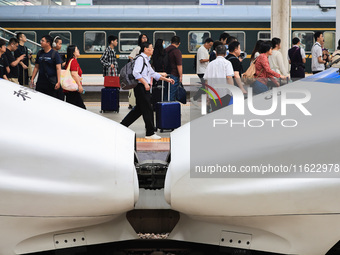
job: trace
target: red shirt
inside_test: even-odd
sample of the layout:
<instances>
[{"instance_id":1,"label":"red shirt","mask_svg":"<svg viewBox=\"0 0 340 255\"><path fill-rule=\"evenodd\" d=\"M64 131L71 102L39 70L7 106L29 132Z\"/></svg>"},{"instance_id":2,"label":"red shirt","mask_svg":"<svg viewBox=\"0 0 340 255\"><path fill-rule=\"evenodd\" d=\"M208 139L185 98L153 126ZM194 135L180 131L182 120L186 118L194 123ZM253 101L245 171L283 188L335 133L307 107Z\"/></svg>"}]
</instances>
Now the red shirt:
<instances>
[{"instance_id":1,"label":"red shirt","mask_svg":"<svg viewBox=\"0 0 340 255\"><path fill-rule=\"evenodd\" d=\"M73 58L72 57L66 65L66 69L67 69L69 62L72 61L71 64L70 69L71 73L73 71L77 71L80 78L81 76L82 78L82 69L81 69L79 64L77 60L78 59Z\"/></svg>"},{"instance_id":2,"label":"red shirt","mask_svg":"<svg viewBox=\"0 0 340 255\"><path fill-rule=\"evenodd\" d=\"M256 76L260 82L267 85L268 78L272 78L274 77L279 78L280 76L280 74L273 71L270 67L267 55L265 53L261 53L256 59L255 67L256 69ZM275 80L273 79L272 79L273 81Z\"/></svg>"}]
</instances>

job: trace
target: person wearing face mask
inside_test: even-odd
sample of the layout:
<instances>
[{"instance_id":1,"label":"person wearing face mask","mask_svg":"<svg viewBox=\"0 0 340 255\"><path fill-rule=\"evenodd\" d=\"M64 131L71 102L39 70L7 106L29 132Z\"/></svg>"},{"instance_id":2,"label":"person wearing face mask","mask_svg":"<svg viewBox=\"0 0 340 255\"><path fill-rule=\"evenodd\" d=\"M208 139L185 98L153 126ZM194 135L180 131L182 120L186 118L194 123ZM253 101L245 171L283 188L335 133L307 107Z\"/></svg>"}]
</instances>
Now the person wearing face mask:
<instances>
[{"instance_id":1,"label":"person wearing face mask","mask_svg":"<svg viewBox=\"0 0 340 255\"><path fill-rule=\"evenodd\" d=\"M163 39L157 39L155 44L154 51L153 56L152 54L151 62L153 67L156 72L165 72L166 63L165 62L165 51L164 49L165 45Z\"/></svg>"}]
</instances>

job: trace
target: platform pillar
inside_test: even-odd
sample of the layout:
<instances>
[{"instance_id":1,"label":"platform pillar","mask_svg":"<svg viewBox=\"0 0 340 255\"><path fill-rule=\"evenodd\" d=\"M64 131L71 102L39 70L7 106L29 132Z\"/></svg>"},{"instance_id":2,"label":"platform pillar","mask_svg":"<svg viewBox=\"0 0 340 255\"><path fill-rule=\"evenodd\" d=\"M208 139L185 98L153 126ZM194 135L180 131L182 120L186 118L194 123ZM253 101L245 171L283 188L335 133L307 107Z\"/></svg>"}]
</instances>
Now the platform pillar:
<instances>
[{"instance_id":1,"label":"platform pillar","mask_svg":"<svg viewBox=\"0 0 340 255\"><path fill-rule=\"evenodd\" d=\"M271 38L276 37L281 38L281 47L280 51L283 56L284 63L288 71L288 61L287 57L288 51L290 47L291 41L291 0L271 0Z\"/></svg>"}]
</instances>

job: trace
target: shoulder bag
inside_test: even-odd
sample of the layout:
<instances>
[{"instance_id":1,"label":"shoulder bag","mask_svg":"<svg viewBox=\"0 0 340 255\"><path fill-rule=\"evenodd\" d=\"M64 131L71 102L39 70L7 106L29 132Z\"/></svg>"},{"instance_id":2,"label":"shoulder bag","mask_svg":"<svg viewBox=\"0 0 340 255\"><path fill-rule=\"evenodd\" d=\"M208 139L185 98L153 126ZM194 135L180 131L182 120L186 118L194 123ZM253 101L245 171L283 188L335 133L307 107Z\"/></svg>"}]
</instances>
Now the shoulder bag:
<instances>
[{"instance_id":1,"label":"shoulder bag","mask_svg":"<svg viewBox=\"0 0 340 255\"><path fill-rule=\"evenodd\" d=\"M71 74L70 67L73 60L73 58L69 63L67 69L65 70L61 70L61 86L64 90L71 91L76 91L78 90L78 86L76 82L73 78Z\"/></svg>"}]
</instances>

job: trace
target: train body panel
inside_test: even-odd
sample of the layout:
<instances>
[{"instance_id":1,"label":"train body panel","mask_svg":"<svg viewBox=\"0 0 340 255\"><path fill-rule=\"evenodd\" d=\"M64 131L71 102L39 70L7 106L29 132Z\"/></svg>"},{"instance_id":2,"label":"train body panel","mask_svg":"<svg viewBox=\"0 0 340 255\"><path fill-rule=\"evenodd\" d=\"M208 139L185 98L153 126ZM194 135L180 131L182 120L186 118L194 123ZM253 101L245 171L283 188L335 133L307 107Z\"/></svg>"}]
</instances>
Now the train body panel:
<instances>
[{"instance_id":1,"label":"train body panel","mask_svg":"<svg viewBox=\"0 0 340 255\"><path fill-rule=\"evenodd\" d=\"M133 131L107 119L74 106L27 88L4 80L0 80L0 105L2 121L0 139L0 221L1 229L0 238L7 241L0 244L0 254L12 254L17 244L29 238L47 233L51 236L69 229L85 227L114 221L117 217L132 209L138 198L138 183L134 160L134 145L135 135ZM35 251L45 246L37 245ZM53 239L50 239L49 245L53 245Z\"/></svg>"},{"instance_id":2,"label":"train body panel","mask_svg":"<svg viewBox=\"0 0 340 255\"><path fill-rule=\"evenodd\" d=\"M243 115L235 115L235 93L233 105L193 120L171 134L171 160L165 182L165 198L172 208L186 215L182 218L170 237L176 240L189 240L195 242L205 242L217 245L234 247L235 243L230 243L226 238L233 233L244 234L244 238L249 235L253 241L245 248L287 254L325 254L340 238L337 228L339 227L340 207L336 201L340 191L339 167L340 139L339 130L340 122L337 116L339 85L340 76L335 68L325 72L331 73L332 79L322 77L322 74L284 86L276 91L270 91L252 98L255 109L269 110L276 100L282 107L284 98L306 99L299 108L295 105L287 106L286 115L282 113L280 107L270 114L255 114L247 109L249 98L244 103L246 109ZM294 126L286 127L280 125L285 120L294 121ZM327 165L327 170L311 169L314 165ZM259 125L269 120L276 120L278 125ZM226 242L221 242L221 236L225 236ZM271 100L277 92L278 98ZM306 109L311 115L301 111ZM270 240L276 240L274 246ZM314 245L315 240L319 241Z\"/></svg>"}]
</instances>

